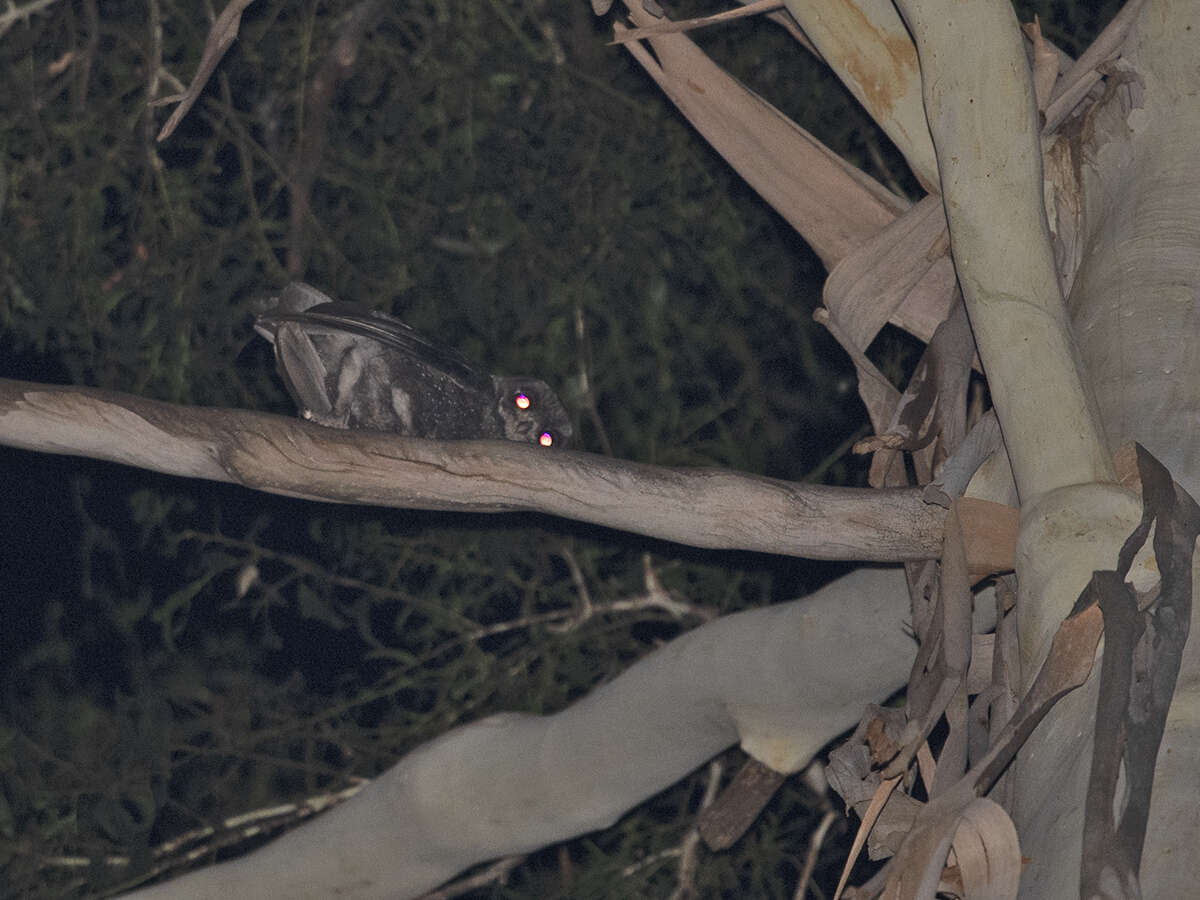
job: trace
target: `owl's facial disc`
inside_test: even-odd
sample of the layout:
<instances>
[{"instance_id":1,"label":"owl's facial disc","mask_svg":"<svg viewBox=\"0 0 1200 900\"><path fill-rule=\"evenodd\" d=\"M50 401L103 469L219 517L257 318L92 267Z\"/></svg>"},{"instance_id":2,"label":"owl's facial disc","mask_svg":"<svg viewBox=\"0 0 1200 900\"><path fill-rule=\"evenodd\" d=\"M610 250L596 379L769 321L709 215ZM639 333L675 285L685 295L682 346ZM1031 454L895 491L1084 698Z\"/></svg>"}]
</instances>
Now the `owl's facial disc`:
<instances>
[{"instance_id":1,"label":"owl's facial disc","mask_svg":"<svg viewBox=\"0 0 1200 900\"><path fill-rule=\"evenodd\" d=\"M536 443L545 447L565 447L569 442L572 432L570 422L559 400L544 383L536 379L502 378L499 385L498 397L499 411L507 439Z\"/></svg>"},{"instance_id":2,"label":"owl's facial disc","mask_svg":"<svg viewBox=\"0 0 1200 900\"><path fill-rule=\"evenodd\" d=\"M512 402L517 409L523 412L531 412L533 408L533 401L526 392L518 391L512 398ZM544 447L550 447L554 445L554 435L549 430L543 430L537 437L537 443Z\"/></svg>"}]
</instances>

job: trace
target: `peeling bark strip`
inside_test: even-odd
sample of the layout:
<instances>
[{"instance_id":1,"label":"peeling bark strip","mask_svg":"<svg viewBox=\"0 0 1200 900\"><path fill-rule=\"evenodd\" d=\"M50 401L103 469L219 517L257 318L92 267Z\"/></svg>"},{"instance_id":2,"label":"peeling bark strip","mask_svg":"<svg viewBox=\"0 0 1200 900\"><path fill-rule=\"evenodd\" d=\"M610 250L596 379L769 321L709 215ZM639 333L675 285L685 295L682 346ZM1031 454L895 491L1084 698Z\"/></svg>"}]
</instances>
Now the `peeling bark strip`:
<instances>
[{"instance_id":1,"label":"peeling bark strip","mask_svg":"<svg viewBox=\"0 0 1200 900\"><path fill-rule=\"evenodd\" d=\"M786 775L753 758L746 761L733 780L717 800L699 815L697 825L700 834L711 851L719 851L727 849L737 842L753 823L786 779Z\"/></svg>"},{"instance_id":2,"label":"peeling bark strip","mask_svg":"<svg viewBox=\"0 0 1200 900\"><path fill-rule=\"evenodd\" d=\"M1087 792L1081 866L1081 896L1141 897L1139 874L1157 756L1189 631L1192 602L1192 559L1196 539L1200 532L1200 508L1189 494L1173 482L1167 469L1139 444L1136 448L1144 509L1141 523L1122 548L1116 572L1097 572L1093 578L1104 619L1105 646L1101 669L1092 765ZM1153 550L1162 577L1156 591L1140 599L1126 580L1135 556L1149 538L1154 525ZM1125 785L1121 796L1116 792L1123 767Z\"/></svg>"},{"instance_id":3,"label":"peeling bark strip","mask_svg":"<svg viewBox=\"0 0 1200 900\"><path fill-rule=\"evenodd\" d=\"M506 441L432 441L325 428L290 418L238 410L186 407L103 390L43 385L0 379L0 444L45 452L86 456L175 475L235 483L252 489L312 500L416 509L485 512L531 511L552 514L699 547L746 550L812 558L894 562L934 558L940 551L945 510L923 502L920 488L877 490L816 486L710 469L673 469L604 458L595 454L547 451Z\"/></svg>"},{"instance_id":4,"label":"peeling bark strip","mask_svg":"<svg viewBox=\"0 0 1200 900\"><path fill-rule=\"evenodd\" d=\"M1058 627L1050 652L1030 689L986 755L961 779L937 793L919 811L897 854L887 867L887 887L883 896L889 898L934 896L951 844L958 852L961 838L964 848L974 846L990 858L995 870L984 875L981 883L990 883L994 890L993 896L1015 897L1020 869L1020 854L1014 826L998 805L984 797L1026 740L1059 699L1085 682L1091 670L1102 629L1102 618L1094 600L1094 585L1087 586L1071 615Z\"/></svg>"}]
</instances>

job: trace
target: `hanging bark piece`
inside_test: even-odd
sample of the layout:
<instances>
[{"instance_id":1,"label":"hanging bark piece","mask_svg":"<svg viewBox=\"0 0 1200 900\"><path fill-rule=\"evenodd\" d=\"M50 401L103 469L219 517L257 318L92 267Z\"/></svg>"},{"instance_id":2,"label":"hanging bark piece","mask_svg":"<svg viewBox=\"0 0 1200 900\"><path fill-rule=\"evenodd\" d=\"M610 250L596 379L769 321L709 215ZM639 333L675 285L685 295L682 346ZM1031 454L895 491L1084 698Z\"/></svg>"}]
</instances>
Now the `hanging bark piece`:
<instances>
[{"instance_id":1,"label":"hanging bark piece","mask_svg":"<svg viewBox=\"0 0 1200 900\"><path fill-rule=\"evenodd\" d=\"M1169 472L1140 445L1135 445L1144 507L1142 522L1122 547L1117 571L1096 573L1093 580L1101 585L1098 601L1104 617L1105 647L1101 668L1092 765L1086 797L1080 896L1141 897L1139 871L1150 806L1156 760L1189 631L1192 602L1192 570L1194 546L1200 530L1200 506L1172 480ZM1150 537L1152 528L1155 559L1162 577L1157 590L1141 598L1125 580L1138 552Z\"/></svg>"},{"instance_id":2,"label":"hanging bark piece","mask_svg":"<svg viewBox=\"0 0 1200 900\"><path fill-rule=\"evenodd\" d=\"M946 222L940 195L929 195L856 248L833 268L823 290L823 300L836 314L858 346L867 347L882 327L890 320L923 340L928 340L940 322L946 318L954 301L955 275L945 237Z\"/></svg>"},{"instance_id":3,"label":"hanging bark piece","mask_svg":"<svg viewBox=\"0 0 1200 900\"><path fill-rule=\"evenodd\" d=\"M830 753L826 773L830 785L848 806L865 822L872 803L884 781L880 772L880 765L893 757L900 748L905 719L904 710L870 704L867 708L859 725L851 738ZM874 860L884 859L895 854L912 825L921 804L903 792L892 791L881 809L876 812L873 826L864 837L869 858Z\"/></svg>"},{"instance_id":4,"label":"hanging bark piece","mask_svg":"<svg viewBox=\"0 0 1200 900\"><path fill-rule=\"evenodd\" d=\"M919 484L932 480L932 470L962 443L966 434L966 393L976 352L965 309L960 299L937 327L906 388L897 401L886 430L856 443L855 453L874 452L882 449L905 450L913 453ZM917 452L928 447L931 451L922 455Z\"/></svg>"},{"instance_id":5,"label":"hanging bark piece","mask_svg":"<svg viewBox=\"0 0 1200 900\"><path fill-rule=\"evenodd\" d=\"M1062 696L1082 684L1090 673L1102 629L1102 616L1096 602L1094 583L1088 584L1072 612L1056 632L1050 652L1030 689L986 756L968 772L966 776L921 807L913 827L889 869L886 898L928 897L934 894L950 848L964 819L973 819L976 810L993 823L985 834L984 853L995 866L990 896L1016 897L1014 873L1019 874L1020 858L1010 823L1006 827L992 809L977 806L985 795L1039 723ZM973 835L963 839L973 844L980 839Z\"/></svg>"},{"instance_id":6,"label":"hanging bark piece","mask_svg":"<svg viewBox=\"0 0 1200 900\"><path fill-rule=\"evenodd\" d=\"M983 798L1042 719L1062 696L1084 683L1091 672L1103 625L1095 581L1085 587L1068 618L1059 626L1049 653L1032 685L985 755L956 783L938 791L927 804L918 804L905 794L893 793L883 812L916 806L917 812L908 833L887 870L886 897L899 898L932 896L940 881L950 847L958 843L961 828L964 851L972 853L972 864L959 872L959 877L972 879L977 893L985 883L990 892L985 896L1014 897L1021 862L1013 828L998 806ZM872 767L864 741L867 720L877 719L880 710L870 710L852 739L830 755L829 782L849 802L862 801L862 793L870 784L878 785L885 774ZM861 771L857 780L851 777L856 762ZM985 858L988 865L982 869L975 863ZM885 710L902 716L902 710Z\"/></svg>"},{"instance_id":7,"label":"hanging bark piece","mask_svg":"<svg viewBox=\"0 0 1200 900\"><path fill-rule=\"evenodd\" d=\"M786 779L786 775L753 758L749 758L715 802L700 813L697 822L697 828L706 845L713 851L725 850L737 842L758 817L763 809Z\"/></svg>"},{"instance_id":8,"label":"hanging bark piece","mask_svg":"<svg viewBox=\"0 0 1200 900\"><path fill-rule=\"evenodd\" d=\"M883 771L884 779L905 773L918 749L945 713L949 727L949 734L939 763L936 784L927 786L932 796L963 775L966 759L966 680L971 654L971 597L963 535L956 503L947 517L936 611L929 630L920 636L921 644L909 683L906 710L909 718L904 749Z\"/></svg>"},{"instance_id":9,"label":"hanging bark piece","mask_svg":"<svg viewBox=\"0 0 1200 900\"><path fill-rule=\"evenodd\" d=\"M830 268L908 208L909 202L895 195L838 156L756 94L738 83L682 34L667 34L649 38L653 56L642 42L631 42L625 47L712 146L734 167L753 189L786 218ZM634 3L628 13L636 26L650 25L656 22ZM614 22L618 38L628 27Z\"/></svg>"}]
</instances>

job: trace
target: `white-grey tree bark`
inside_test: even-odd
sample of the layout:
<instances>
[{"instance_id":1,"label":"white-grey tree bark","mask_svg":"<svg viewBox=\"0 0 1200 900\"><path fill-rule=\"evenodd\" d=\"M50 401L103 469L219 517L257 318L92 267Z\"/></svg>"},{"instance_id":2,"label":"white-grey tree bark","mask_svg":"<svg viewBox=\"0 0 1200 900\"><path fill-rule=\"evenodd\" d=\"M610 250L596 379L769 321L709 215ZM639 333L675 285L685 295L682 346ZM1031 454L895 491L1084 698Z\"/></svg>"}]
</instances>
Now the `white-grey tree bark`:
<instances>
[{"instance_id":1,"label":"white-grey tree bark","mask_svg":"<svg viewBox=\"0 0 1200 900\"><path fill-rule=\"evenodd\" d=\"M1133 439L1145 445L1193 495L1200 493L1200 356L1192 348L1200 326L1200 5L1191 0L1148 0L1137 9L1102 100L1068 147L1078 176L1078 218L1068 223L1056 208L1053 234L1045 216L1042 149L1026 60L1008 0L900 0L920 53L923 90L956 266L1011 457L1023 513L1017 561L1024 678L1031 679L1053 633L1095 568L1113 568L1117 550L1141 515L1136 497L1114 484L1109 452ZM602 826L733 742L780 771L797 771L819 747L906 679L913 649L901 626L908 609L899 571L866 569L837 582L805 601L734 616L689 633L554 717L497 716L452 732L409 755L358 798L243 860L202 871L138 896L412 896L479 860L531 849ZM1095 677L1054 709L1030 739L1016 765L1016 820L1027 864L1021 897L1077 897L1081 825L1096 698ZM1142 896L1175 897L1194 893L1200 812L1192 794L1200 760L1200 654L1192 637L1160 751L1142 871ZM889 108L889 132L926 183L930 162L911 112L913 74L897 63L907 101L893 105L881 101L877 83L860 83L862 102ZM788 3L826 56L838 42L807 23L820 3ZM1051 242L1071 232L1078 268L1065 283Z\"/></svg>"},{"instance_id":2,"label":"white-grey tree bark","mask_svg":"<svg viewBox=\"0 0 1200 900\"><path fill-rule=\"evenodd\" d=\"M1197 444L1200 415L1200 355L1193 350L1200 329L1200 173L1195 164L1200 133L1200 75L1195 64L1200 48L1200 7L1191 2L1148 2L1137 17L1125 45L1122 80L1096 120L1096 139L1083 166L1082 261L1068 302L1110 447L1135 438L1159 458L1194 497L1200 489L1200 455ZM1045 848L1045 855L1032 863L1027 878L1041 897L1067 896L1078 880L1078 865L1055 866L1054 859L1077 859L1084 780L1091 757L1091 742L1080 737L1094 717L1094 692L1081 690L1030 742L1019 766L1021 795L1017 821L1031 847ZM1192 792L1200 760L1200 662L1195 619L1158 759L1142 873L1144 897L1187 896L1194 888L1196 872L1194 849L1200 841L1200 815ZM1083 548L1064 543L1060 556Z\"/></svg>"},{"instance_id":3,"label":"white-grey tree bark","mask_svg":"<svg viewBox=\"0 0 1200 900\"><path fill-rule=\"evenodd\" d=\"M318 427L295 419L245 411L190 408L103 390L32 384L0 379L0 442L31 450L89 456L180 476L228 482L273 493L315 500L406 508L471 512L539 511L701 547L749 550L815 558L895 562L936 556L945 512L922 502L919 488L876 491L795 483L714 469L672 469L609 459L592 454L550 453L509 441L429 441Z\"/></svg>"},{"instance_id":4,"label":"white-grey tree bark","mask_svg":"<svg viewBox=\"0 0 1200 900\"><path fill-rule=\"evenodd\" d=\"M531 850L612 824L623 813L682 777L734 742L781 772L800 770L825 742L858 721L865 704L897 690L908 677L914 646L904 629L909 604L902 571L891 569L861 569L800 601L729 616L685 634L563 711L550 716L502 714L457 729L409 754L350 801L242 859L203 870L128 896L198 900L230 896L395 898L417 896L479 861Z\"/></svg>"}]
</instances>

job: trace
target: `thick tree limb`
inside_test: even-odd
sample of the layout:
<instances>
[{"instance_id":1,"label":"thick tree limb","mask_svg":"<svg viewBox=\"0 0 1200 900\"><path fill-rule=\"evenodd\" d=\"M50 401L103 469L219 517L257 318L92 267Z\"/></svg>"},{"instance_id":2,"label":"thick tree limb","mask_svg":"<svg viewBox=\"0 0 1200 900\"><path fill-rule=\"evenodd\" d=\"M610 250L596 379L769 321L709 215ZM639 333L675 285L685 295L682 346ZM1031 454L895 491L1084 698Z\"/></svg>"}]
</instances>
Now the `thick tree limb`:
<instances>
[{"instance_id":1,"label":"thick tree limb","mask_svg":"<svg viewBox=\"0 0 1200 900\"><path fill-rule=\"evenodd\" d=\"M1080 382L1077 354L1047 259L1039 153L1024 64L1012 49L1012 9L1005 3L897 1L913 29L921 54L930 120L939 157L956 264L1023 500L1018 558L1021 651L1027 673L1043 656L1067 603L1094 570L1112 568L1124 538L1140 520L1140 503L1114 486L1088 483L1112 480L1111 465L1096 448L1102 435L1111 446L1136 438L1161 457L1185 488L1196 482L1196 287L1200 282L1196 211L1200 182L1194 162L1200 113L1195 94L1196 40L1200 11L1193 2L1150 0L1138 11L1101 102L1089 112L1070 148L1080 170L1083 214L1077 237L1082 258L1071 291L1071 311L1090 378ZM1094 678L1055 708L1032 736L1016 762L1014 815L1024 846L1037 848L1024 874L1023 898L1079 897L1079 858L1098 679ZM1186 864L1200 834L1200 815L1189 790L1199 764L1200 655L1192 641L1185 652L1157 763L1141 873L1142 896L1183 896L1193 889L1194 866Z\"/></svg>"},{"instance_id":2,"label":"thick tree limb","mask_svg":"<svg viewBox=\"0 0 1200 900\"><path fill-rule=\"evenodd\" d=\"M1146 0L1130 28L1120 63L1106 81L1106 99L1088 116L1089 137L1075 148L1082 163L1081 264L1068 301L1111 445L1136 439L1168 467L1174 478L1195 497L1200 490L1200 456L1196 424L1200 419L1200 357L1195 346L1200 329L1200 171L1195 164L1200 130L1196 59L1200 6L1189 0ZM1025 845L1039 848L1024 877L1039 890L1022 894L1037 899L1080 895L1078 866L1097 689L1094 682L1067 700L1034 735L1018 766L1022 795L1015 817ZM1140 876L1142 897L1184 897L1195 890L1195 848L1200 845L1200 810L1191 787L1200 768L1200 644L1194 620L1157 759ZM1058 565L1069 565L1078 547L1064 541L1058 528ZM1112 509L1080 510L1080 521L1100 522L1114 514Z\"/></svg>"},{"instance_id":3,"label":"thick tree limb","mask_svg":"<svg viewBox=\"0 0 1200 900\"><path fill-rule=\"evenodd\" d=\"M945 511L923 502L920 489L880 491L805 485L712 469L669 469L579 453L553 452L504 441L437 442L323 428L291 418L237 410L184 407L113 392L0 380L0 443L37 451L94 457L181 476L229 482L264 491L314 500L419 509L479 512L532 511L552 514L700 547L748 550L813 558L893 562L937 557Z\"/></svg>"},{"instance_id":4,"label":"thick tree limb","mask_svg":"<svg viewBox=\"0 0 1200 900\"><path fill-rule=\"evenodd\" d=\"M866 703L896 690L906 680L915 646L902 627L910 612L903 572L893 569L860 569L801 600L728 616L685 634L562 711L550 716L499 714L459 728L416 749L349 801L243 859L208 868L130 896L195 900L227 897L346 898L396 898L417 896L478 861L533 849L611 824L625 811L671 784L733 742L779 772L798 772L829 738L854 724Z\"/></svg>"},{"instance_id":5,"label":"thick tree limb","mask_svg":"<svg viewBox=\"0 0 1200 900\"><path fill-rule=\"evenodd\" d=\"M1018 23L1009 0L898 0L897 5L913 33L919 54L926 110L937 156L956 269L1023 504L1059 487L1115 479L1094 394L1086 381L1060 288L1043 200L1043 176L1038 117L1029 68Z\"/></svg>"}]
</instances>

